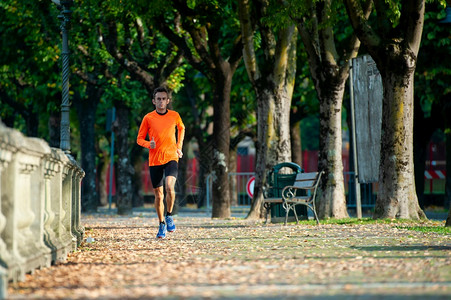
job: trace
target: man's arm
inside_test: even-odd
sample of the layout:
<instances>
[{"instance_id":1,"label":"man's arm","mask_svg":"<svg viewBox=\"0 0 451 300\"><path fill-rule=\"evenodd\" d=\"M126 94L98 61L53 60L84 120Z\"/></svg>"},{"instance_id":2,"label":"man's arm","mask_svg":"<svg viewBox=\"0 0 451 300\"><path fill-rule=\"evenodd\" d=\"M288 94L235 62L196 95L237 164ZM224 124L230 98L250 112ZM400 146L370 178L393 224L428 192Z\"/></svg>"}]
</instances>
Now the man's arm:
<instances>
[{"instance_id":1,"label":"man's arm","mask_svg":"<svg viewBox=\"0 0 451 300\"><path fill-rule=\"evenodd\" d=\"M185 133L185 127L180 117L178 124L177 122L177 126L178 131L177 148L177 152L180 159L183 155L182 148L183 148L183 144Z\"/></svg>"},{"instance_id":2,"label":"man's arm","mask_svg":"<svg viewBox=\"0 0 451 300\"><path fill-rule=\"evenodd\" d=\"M145 148L149 149L150 147L150 141L147 141L146 139L148 131L148 123L146 117L144 117L142 121L138 132L137 139L137 144Z\"/></svg>"},{"instance_id":3,"label":"man's arm","mask_svg":"<svg viewBox=\"0 0 451 300\"><path fill-rule=\"evenodd\" d=\"M185 134L185 127L183 123L181 121L177 126L178 132L177 147L178 149L182 149L183 145L183 142Z\"/></svg>"}]
</instances>

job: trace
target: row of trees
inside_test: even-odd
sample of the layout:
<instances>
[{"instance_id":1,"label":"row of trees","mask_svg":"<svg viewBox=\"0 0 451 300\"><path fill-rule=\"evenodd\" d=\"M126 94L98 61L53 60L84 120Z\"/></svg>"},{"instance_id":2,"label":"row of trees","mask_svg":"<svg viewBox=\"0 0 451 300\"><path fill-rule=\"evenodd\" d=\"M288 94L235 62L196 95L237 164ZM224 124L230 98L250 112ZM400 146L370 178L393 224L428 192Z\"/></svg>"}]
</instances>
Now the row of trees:
<instances>
[{"instance_id":1,"label":"row of trees","mask_svg":"<svg viewBox=\"0 0 451 300\"><path fill-rule=\"evenodd\" d=\"M108 140L104 125L107 107L117 107L117 119L113 126L117 137L117 201L120 214L129 214L134 202L139 205L138 190L142 149L134 141L142 115L153 109L150 99L154 87L165 84L178 93L173 104L181 114L187 127L186 141L195 139L199 145L200 177L213 173L213 217L230 217L230 200L228 172L234 168L233 159L238 141L247 135L253 138L257 147L256 178L253 204L248 218L261 217L262 190L267 169L283 160L300 162L299 121L307 115L319 113L320 125L319 168L327 173L320 186L319 215L323 218L347 217L341 156L342 109L349 69L349 61L359 53L370 53L381 72L384 87L383 128L379 189L375 214L376 218L423 218L424 214L418 204L416 185L420 185L419 176L414 176L414 141L420 154L435 128L449 128L449 123L436 123L449 115L450 68L436 53L450 54L449 30L436 22L443 17L443 3L432 3L425 15L425 1L351 1L202 0L102 1L75 2L71 32L72 66L71 88L73 106L77 114L73 116L72 135L86 176L83 181L82 206L84 211L96 211L104 167L108 164ZM1 119L9 126L21 127L28 135L43 137L58 148L60 90L58 10L48 1L21 1L7 0L0 3L2 52L0 59L0 75ZM414 98L414 76L423 93ZM416 155L416 164L424 166L424 156ZM182 160L179 182L185 183ZM426 55L421 60L421 41ZM416 124L423 124L414 130L414 112ZM207 134L211 125L214 134ZM414 110L414 99L418 100Z\"/></svg>"}]
</instances>

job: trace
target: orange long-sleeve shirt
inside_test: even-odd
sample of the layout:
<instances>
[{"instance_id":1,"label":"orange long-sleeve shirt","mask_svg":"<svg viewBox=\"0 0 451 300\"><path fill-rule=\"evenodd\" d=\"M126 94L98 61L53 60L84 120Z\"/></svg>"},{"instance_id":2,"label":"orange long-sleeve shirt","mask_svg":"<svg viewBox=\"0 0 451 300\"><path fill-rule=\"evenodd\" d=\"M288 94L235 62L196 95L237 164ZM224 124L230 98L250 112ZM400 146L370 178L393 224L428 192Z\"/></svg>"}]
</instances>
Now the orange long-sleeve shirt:
<instances>
[{"instance_id":1,"label":"orange long-sleeve shirt","mask_svg":"<svg viewBox=\"0 0 451 300\"><path fill-rule=\"evenodd\" d=\"M144 116L140 126L137 138L137 144L145 148L149 149L149 166L156 166L165 164L172 160L178 161L178 157L177 150L182 148L185 131L185 127L179 114L173 110L169 110L163 115L159 114L155 110ZM156 146L154 149L150 149L150 140L154 138ZM176 127L178 131L177 141L176 138ZM145 140L148 134L149 140Z\"/></svg>"}]
</instances>

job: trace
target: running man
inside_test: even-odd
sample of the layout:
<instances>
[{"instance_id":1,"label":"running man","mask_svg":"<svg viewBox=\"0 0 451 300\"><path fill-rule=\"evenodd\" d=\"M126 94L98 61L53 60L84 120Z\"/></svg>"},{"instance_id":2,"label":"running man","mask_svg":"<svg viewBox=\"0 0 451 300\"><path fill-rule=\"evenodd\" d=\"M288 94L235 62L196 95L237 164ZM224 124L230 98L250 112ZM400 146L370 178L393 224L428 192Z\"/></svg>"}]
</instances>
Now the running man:
<instances>
[{"instance_id":1,"label":"running man","mask_svg":"<svg viewBox=\"0 0 451 300\"><path fill-rule=\"evenodd\" d=\"M149 149L149 168L151 180L155 196L155 207L160 223L157 238L165 238L167 231L171 232L175 231L176 227L173 220L172 212L175 200L175 185L178 169L178 160L183 156L182 149L185 131L185 127L179 114L175 111L166 109L171 99L168 90L164 87L159 87L154 90L152 101L156 109L144 116L140 126L137 138L137 144L145 148ZM164 196L163 189L165 185L166 191L166 198L167 210L165 218L164 216ZM176 127L178 135L176 139ZM148 135L149 140L145 140Z\"/></svg>"}]
</instances>

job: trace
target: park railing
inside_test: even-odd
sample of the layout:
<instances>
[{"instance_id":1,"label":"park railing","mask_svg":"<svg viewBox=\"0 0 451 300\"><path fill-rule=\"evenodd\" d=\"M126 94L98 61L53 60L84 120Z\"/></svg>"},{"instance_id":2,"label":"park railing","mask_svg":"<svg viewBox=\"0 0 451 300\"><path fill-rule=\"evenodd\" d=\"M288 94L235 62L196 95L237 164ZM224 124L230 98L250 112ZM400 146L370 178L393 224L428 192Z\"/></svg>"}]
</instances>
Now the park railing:
<instances>
[{"instance_id":1,"label":"park railing","mask_svg":"<svg viewBox=\"0 0 451 300\"><path fill-rule=\"evenodd\" d=\"M0 261L0 298L5 297L7 283L11 281L21 281L25 279L25 274L30 273L39 268L47 267L57 262L65 260L69 252L75 251L83 239L84 229L80 223L80 187L84 172L74 159L59 149L49 147L47 143L41 139L26 137L18 131L6 127L0 121Z\"/></svg>"}]
</instances>

